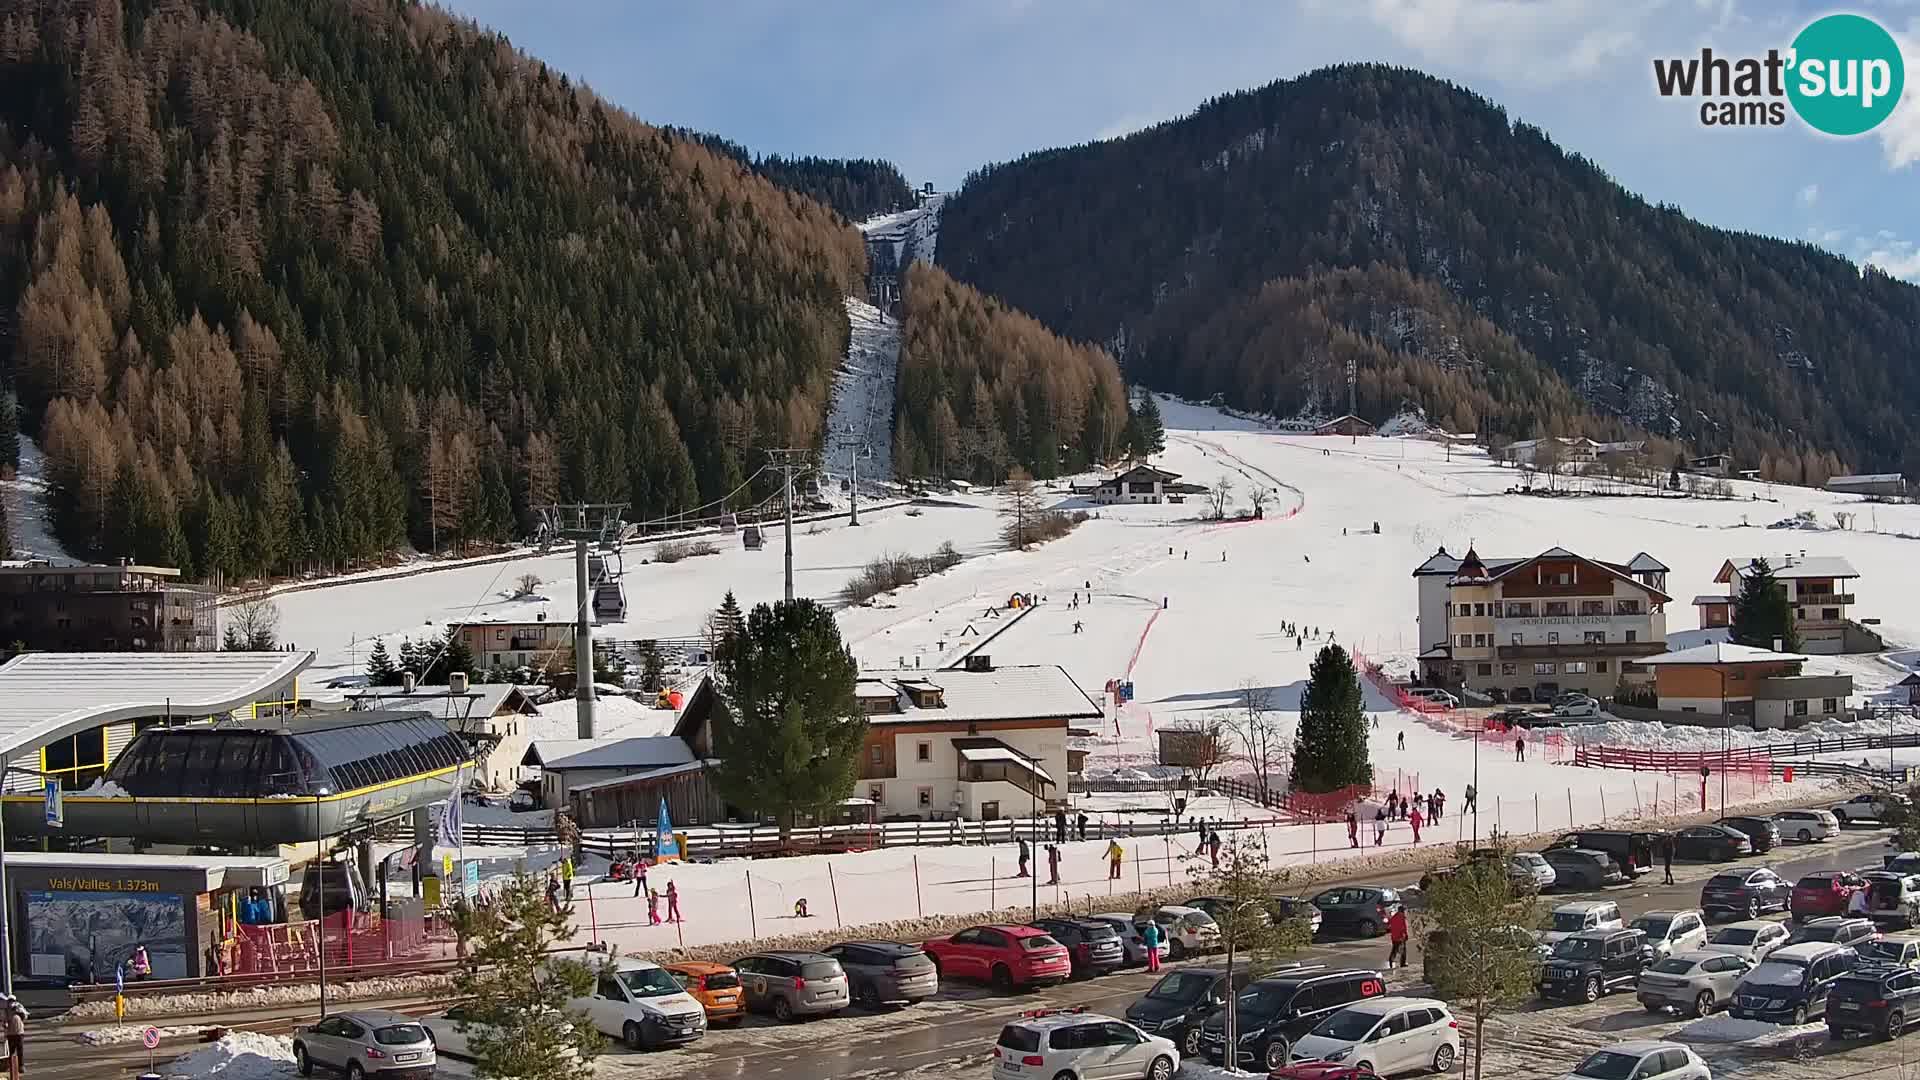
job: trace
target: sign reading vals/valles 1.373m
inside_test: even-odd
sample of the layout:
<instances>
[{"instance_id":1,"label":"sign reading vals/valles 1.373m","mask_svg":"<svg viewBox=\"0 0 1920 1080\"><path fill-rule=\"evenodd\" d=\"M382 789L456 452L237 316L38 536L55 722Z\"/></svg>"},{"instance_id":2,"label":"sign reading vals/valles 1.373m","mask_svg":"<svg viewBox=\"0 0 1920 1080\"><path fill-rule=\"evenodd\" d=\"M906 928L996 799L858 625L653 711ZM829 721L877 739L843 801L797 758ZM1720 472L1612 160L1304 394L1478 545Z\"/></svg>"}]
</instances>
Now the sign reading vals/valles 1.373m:
<instances>
[{"instance_id":1,"label":"sign reading vals/valles 1.373m","mask_svg":"<svg viewBox=\"0 0 1920 1080\"><path fill-rule=\"evenodd\" d=\"M48 889L59 891L122 892L137 893L162 891L159 883L146 879L131 879L75 876L71 877L49 877Z\"/></svg>"}]
</instances>

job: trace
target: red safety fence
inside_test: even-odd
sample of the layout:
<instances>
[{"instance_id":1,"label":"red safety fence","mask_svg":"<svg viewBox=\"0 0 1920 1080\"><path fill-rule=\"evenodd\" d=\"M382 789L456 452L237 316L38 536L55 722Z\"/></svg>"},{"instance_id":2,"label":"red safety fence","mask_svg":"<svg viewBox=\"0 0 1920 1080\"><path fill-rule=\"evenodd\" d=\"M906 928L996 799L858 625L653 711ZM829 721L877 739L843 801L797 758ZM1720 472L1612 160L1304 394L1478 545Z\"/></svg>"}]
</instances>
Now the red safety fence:
<instances>
[{"instance_id":1,"label":"red safety fence","mask_svg":"<svg viewBox=\"0 0 1920 1080\"><path fill-rule=\"evenodd\" d=\"M369 914L335 912L326 917L324 931L325 962L329 970L397 962L452 959L456 948L451 928L435 916L387 918ZM283 975L318 971L319 959L316 944L322 938L320 924L312 919L265 925L236 924L230 937L214 946L219 975Z\"/></svg>"},{"instance_id":2,"label":"red safety fence","mask_svg":"<svg viewBox=\"0 0 1920 1080\"><path fill-rule=\"evenodd\" d=\"M1356 649L1351 655L1359 672L1383 696L1403 712L1411 714L1428 726L1448 734L1509 746L1516 739L1524 739L1530 752L1547 762L1566 763L1572 760L1573 743L1563 733L1556 731L1522 730L1410 694L1407 688L1396 683L1374 661Z\"/></svg>"}]
</instances>

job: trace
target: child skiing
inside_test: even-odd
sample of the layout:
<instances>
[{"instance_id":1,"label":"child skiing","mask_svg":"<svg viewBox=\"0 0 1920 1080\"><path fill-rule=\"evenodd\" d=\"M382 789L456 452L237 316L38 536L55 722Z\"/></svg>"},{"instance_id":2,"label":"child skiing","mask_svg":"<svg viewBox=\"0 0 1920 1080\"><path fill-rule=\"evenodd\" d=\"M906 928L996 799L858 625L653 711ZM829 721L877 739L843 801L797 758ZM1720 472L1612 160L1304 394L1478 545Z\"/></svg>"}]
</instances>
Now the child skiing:
<instances>
[{"instance_id":1,"label":"child skiing","mask_svg":"<svg viewBox=\"0 0 1920 1080\"><path fill-rule=\"evenodd\" d=\"M668 904L668 920L675 923L679 923L683 921L679 906L679 895L676 882L669 881L666 893Z\"/></svg>"},{"instance_id":2,"label":"child skiing","mask_svg":"<svg viewBox=\"0 0 1920 1080\"><path fill-rule=\"evenodd\" d=\"M1385 809L1376 809L1375 826L1375 847L1382 846L1387 830L1387 823Z\"/></svg>"},{"instance_id":3,"label":"child skiing","mask_svg":"<svg viewBox=\"0 0 1920 1080\"><path fill-rule=\"evenodd\" d=\"M649 926L655 926L660 925L662 921L659 912L659 892L649 887L646 891L648 906Z\"/></svg>"}]
</instances>

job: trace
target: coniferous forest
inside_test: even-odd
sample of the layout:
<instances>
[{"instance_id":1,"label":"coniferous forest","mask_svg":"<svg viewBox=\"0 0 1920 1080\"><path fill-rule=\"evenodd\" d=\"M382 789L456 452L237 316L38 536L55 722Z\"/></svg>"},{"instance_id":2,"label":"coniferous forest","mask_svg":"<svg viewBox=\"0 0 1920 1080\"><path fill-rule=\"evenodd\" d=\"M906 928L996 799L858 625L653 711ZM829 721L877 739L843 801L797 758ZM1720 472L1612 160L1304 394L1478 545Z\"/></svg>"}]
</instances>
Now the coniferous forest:
<instances>
[{"instance_id":1,"label":"coniferous forest","mask_svg":"<svg viewBox=\"0 0 1920 1080\"><path fill-rule=\"evenodd\" d=\"M910 476L930 475L988 482L1002 482L1016 463L1043 480L1114 457L1125 446L1128 402L1112 357L1096 347L1062 340L1037 321L953 279L936 267L917 261L908 267L902 285L904 335L900 353L893 453L896 472Z\"/></svg>"},{"instance_id":2,"label":"coniferous forest","mask_svg":"<svg viewBox=\"0 0 1920 1080\"><path fill-rule=\"evenodd\" d=\"M945 204L938 259L946 270L1075 339L1108 343L1133 380L1283 416L1345 412L1344 355L1357 354L1362 412L1375 422L1415 405L1437 422L1512 437L1632 428L1720 452L1777 480L1817 482L1838 469L1920 472L1920 422L1906 405L1920 395L1920 289L1801 243L1712 228L1624 191L1593 163L1562 151L1541 132L1466 90L1414 71L1352 64L1213 99L1187 116L1122 138L1043 152L980 170Z\"/></svg>"},{"instance_id":3,"label":"coniferous forest","mask_svg":"<svg viewBox=\"0 0 1920 1080\"><path fill-rule=\"evenodd\" d=\"M20 404L20 425L44 444L59 535L72 549L237 576L331 567L409 544L424 548L525 535L535 507L552 499L628 499L642 519L734 492L772 446L815 445L848 330L841 297L859 291L865 261L860 238L826 207L780 188L735 160L633 120L492 35L430 8L388 0L0 0L0 352Z\"/></svg>"}]
</instances>

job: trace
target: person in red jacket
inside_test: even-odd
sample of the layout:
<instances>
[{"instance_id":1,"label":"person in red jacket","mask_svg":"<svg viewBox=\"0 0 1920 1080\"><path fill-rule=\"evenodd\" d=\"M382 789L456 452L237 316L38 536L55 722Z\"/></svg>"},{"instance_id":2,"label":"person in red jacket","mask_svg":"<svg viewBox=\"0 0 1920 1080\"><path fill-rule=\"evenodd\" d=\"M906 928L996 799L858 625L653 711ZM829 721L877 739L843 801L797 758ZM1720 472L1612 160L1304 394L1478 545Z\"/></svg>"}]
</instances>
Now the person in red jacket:
<instances>
[{"instance_id":1,"label":"person in red jacket","mask_svg":"<svg viewBox=\"0 0 1920 1080\"><path fill-rule=\"evenodd\" d=\"M1418 801L1416 800L1414 807L1410 813L1408 819L1412 832L1413 842L1417 845L1420 841L1420 832L1424 819L1418 808Z\"/></svg>"},{"instance_id":2,"label":"person in red jacket","mask_svg":"<svg viewBox=\"0 0 1920 1080\"><path fill-rule=\"evenodd\" d=\"M1408 940L1410 935L1408 921L1404 908L1397 908L1389 919L1387 925L1390 942L1390 951L1386 966L1391 970L1397 957L1400 967L1406 967L1408 963Z\"/></svg>"}]
</instances>

